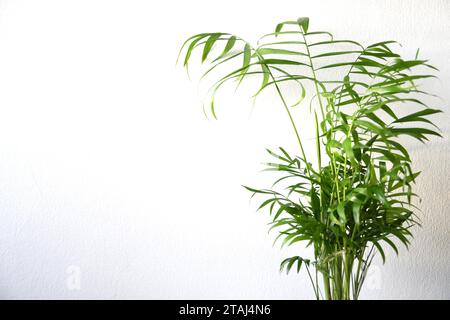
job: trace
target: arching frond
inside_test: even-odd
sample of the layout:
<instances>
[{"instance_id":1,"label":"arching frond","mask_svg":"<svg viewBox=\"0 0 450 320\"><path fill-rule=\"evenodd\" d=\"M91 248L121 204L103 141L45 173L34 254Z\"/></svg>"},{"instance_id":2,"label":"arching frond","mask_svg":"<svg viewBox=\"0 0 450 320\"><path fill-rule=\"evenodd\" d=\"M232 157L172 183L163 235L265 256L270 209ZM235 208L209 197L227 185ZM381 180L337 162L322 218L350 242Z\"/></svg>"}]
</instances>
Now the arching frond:
<instances>
[{"instance_id":1,"label":"arching frond","mask_svg":"<svg viewBox=\"0 0 450 320\"><path fill-rule=\"evenodd\" d=\"M298 256L285 259L280 266L288 272L296 265L299 272L303 264L307 268L317 299L322 295L320 285L311 276L309 267L313 267L324 276L322 288L327 299L348 299L352 295L357 298L375 253L379 252L384 262L386 247L399 254L399 242L409 247L412 236L411 227L419 224L412 199L417 196L413 191L414 182L420 173L413 170L411 157L401 138L408 137L425 142L432 136L440 136L439 130L433 123L431 117L442 111L428 104L421 96L430 94L420 89L420 83L436 76L432 72L438 70L422 58L404 59L395 49L399 44L392 40L379 42L365 46L351 39L336 39L331 33L324 31L311 31L309 18L303 18L279 23L273 32L263 35L254 46L238 36L226 33L202 33L189 38L183 45L180 52L183 58L183 64L187 69L195 51L199 51L201 64L210 61L211 65L203 75L214 79L210 92L210 110L216 118L214 99L216 94L227 81L241 82L259 77L260 85L252 97L257 98L266 88L274 88L293 128L300 149L299 155L292 155L282 148L277 151L267 150L272 160L266 166L266 171L274 171L281 174L269 189L245 188L263 198L258 210L267 209L272 219L270 230L278 230L277 240L288 246L301 242L314 248L314 257L308 260ZM309 102L315 123L316 145L316 163L310 162L290 107ZM295 102L290 104L283 89L285 84L293 86L299 92ZM224 74L216 74L220 67L227 70ZM308 92L312 100L304 102Z\"/></svg>"}]
</instances>

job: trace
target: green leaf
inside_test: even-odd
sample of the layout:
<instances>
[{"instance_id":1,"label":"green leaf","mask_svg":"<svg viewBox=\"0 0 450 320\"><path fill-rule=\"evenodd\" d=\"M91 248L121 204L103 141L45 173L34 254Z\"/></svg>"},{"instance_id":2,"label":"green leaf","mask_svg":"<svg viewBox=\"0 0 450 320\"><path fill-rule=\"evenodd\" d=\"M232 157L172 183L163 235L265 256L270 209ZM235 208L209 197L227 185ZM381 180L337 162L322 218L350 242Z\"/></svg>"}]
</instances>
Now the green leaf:
<instances>
[{"instance_id":1,"label":"green leaf","mask_svg":"<svg viewBox=\"0 0 450 320\"><path fill-rule=\"evenodd\" d=\"M346 138L343 142L342 144L343 150L344 148L345 153L351 161L355 159L354 153L352 147L352 143L350 138Z\"/></svg>"},{"instance_id":2,"label":"green leaf","mask_svg":"<svg viewBox=\"0 0 450 320\"><path fill-rule=\"evenodd\" d=\"M186 54L185 53L184 65L187 69L188 65L188 63L193 50L198 42L209 35L210 34L200 34L196 36L193 37L197 37L192 39L194 39L190 44L188 47Z\"/></svg>"},{"instance_id":3,"label":"green leaf","mask_svg":"<svg viewBox=\"0 0 450 320\"><path fill-rule=\"evenodd\" d=\"M330 52L319 54L312 56L312 58L317 58L333 56L340 55L357 54L363 52L358 50L359 51L344 51Z\"/></svg>"},{"instance_id":4,"label":"green leaf","mask_svg":"<svg viewBox=\"0 0 450 320\"><path fill-rule=\"evenodd\" d=\"M202 57L202 63L205 61L214 44L217 40L222 34L220 33L216 33L214 34L213 34L209 37L204 46Z\"/></svg>"},{"instance_id":5,"label":"green leaf","mask_svg":"<svg viewBox=\"0 0 450 320\"><path fill-rule=\"evenodd\" d=\"M357 202L353 202L352 207L353 217L355 224L355 225L359 226L360 224L360 212L362 204L363 203Z\"/></svg>"},{"instance_id":6,"label":"green leaf","mask_svg":"<svg viewBox=\"0 0 450 320\"><path fill-rule=\"evenodd\" d=\"M300 88L300 95L299 99L290 107L295 107L299 105L303 101L306 96L306 91L303 85L299 82Z\"/></svg>"},{"instance_id":7,"label":"green leaf","mask_svg":"<svg viewBox=\"0 0 450 320\"><path fill-rule=\"evenodd\" d=\"M202 34L197 34L188 38L182 45L179 51L176 62L178 63L178 61L186 45L191 41L195 41L196 42L192 45L188 46L194 48L196 43L209 34L204 33ZM188 48L186 55L190 51ZM185 58L184 65L186 65L186 60ZM189 60L189 57L186 59Z\"/></svg>"},{"instance_id":8,"label":"green leaf","mask_svg":"<svg viewBox=\"0 0 450 320\"><path fill-rule=\"evenodd\" d=\"M338 211L339 219L341 224L344 225L347 223L347 220L345 212L345 202L340 202L338 206L337 207L337 213Z\"/></svg>"},{"instance_id":9,"label":"green leaf","mask_svg":"<svg viewBox=\"0 0 450 320\"><path fill-rule=\"evenodd\" d=\"M227 53L231 51L231 50L234 46L236 42L236 36L232 36L228 39L227 43L224 48L222 52L216 60L218 60L224 57Z\"/></svg>"},{"instance_id":10,"label":"green leaf","mask_svg":"<svg viewBox=\"0 0 450 320\"><path fill-rule=\"evenodd\" d=\"M250 63L251 57L251 46L247 43L246 42L244 49L243 63L242 67L241 76L243 77L247 71Z\"/></svg>"},{"instance_id":11,"label":"green leaf","mask_svg":"<svg viewBox=\"0 0 450 320\"><path fill-rule=\"evenodd\" d=\"M310 260L304 259L298 256L294 256L294 257L287 258L282 261L280 265L280 272L282 272L286 267L287 275L295 263L297 263L297 273L300 272L301 268L301 267L303 263L307 264L311 263L308 261Z\"/></svg>"},{"instance_id":12,"label":"green leaf","mask_svg":"<svg viewBox=\"0 0 450 320\"><path fill-rule=\"evenodd\" d=\"M292 60L282 59L263 59L258 62L258 64L275 65L297 65L309 66L308 64Z\"/></svg>"},{"instance_id":13,"label":"green leaf","mask_svg":"<svg viewBox=\"0 0 450 320\"><path fill-rule=\"evenodd\" d=\"M275 35L277 35L281 33L282 29L284 26L285 25L295 25L298 23L295 21L284 21L284 22L277 24L277 25L275 29Z\"/></svg>"},{"instance_id":14,"label":"green leaf","mask_svg":"<svg viewBox=\"0 0 450 320\"><path fill-rule=\"evenodd\" d=\"M331 214L330 212L329 217L332 223L336 224L337 225L342 226L342 222L341 224L340 220L338 220L332 212Z\"/></svg>"},{"instance_id":15,"label":"green leaf","mask_svg":"<svg viewBox=\"0 0 450 320\"><path fill-rule=\"evenodd\" d=\"M308 240L310 240L310 236L300 235L295 237L289 242L289 246L297 242Z\"/></svg>"},{"instance_id":16,"label":"green leaf","mask_svg":"<svg viewBox=\"0 0 450 320\"><path fill-rule=\"evenodd\" d=\"M396 246L389 238L385 237L382 238L382 239L391 246L397 255L399 254L398 250Z\"/></svg>"},{"instance_id":17,"label":"green leaf","mask_svg":"<svg viewBox=\"0 0 450 320\"><path fill-rule=\"evenodd\" d=\"M377 67L382 66L381 64L374 61L371 61L367 59L363 60L361 58L359 61L353 62L346 62L334 63L317 68L317 70L327 69L332 68L336 68L348 66L353 67L359 67L363 66L368 67Z\"/></svg>"},{"instance_id":18,"label":"green leaf","mask_svg":"<svg viewBox=\"0 0 450 320\"><path fill-rule=\"evenodd\" d=\"M391 72L398 72L407 69L409 69L416 66L423 65L426 63L426 60L412 60L406 61L401 59L397 59L394 64L391 65L384 68L380 71L382 75L383 74Z\"/></svg>"},{"instance_id":19,"label":"green leaf","mask_svg":"<svg viewBox=\"0 0 450 320\"><path fill-rule=\"evenodd\" d=\"M310 47L317 46L333 44L350 44L355 45L363 49L362 45L355 41L349 40L331 40L327 41L323 41L315 43L313 43L309 45Z\"/></svg>"},{"instance_id":20,"label":"green leaf","mask_svg":"<svg viewBox=\"0 0 450 320\"><path fill-rule=\"evenodd\" d=\"M248 187L246 186L242 186L249 191L250 191L256 194L256 193L263 194L273 194L273 191L267 190L261 190Z\"/></svg>"},{"instance_id":21,"label":"green leaf","mask_svg":"<svg viewBox=\"0 0 450 320\"><path fill-rule=\"evenodd\" d=\"M269 149L266 148L266 151L272 156L283 161L288 162L288 163L292 161L292 159L291 159L285 155L287 155L288 154L282 151L286 157L281 156L278 154L274 152Z\"/></svg>"},{"instance_id":22,"label":"green leaf","mask_svg":"<svg viewBox=\"0 0 450 320\"><path fill-rule=\"evenodd\" d=\"M385 263L386 259L384 251L380 244L376 241L374 241L372 242L377 249L380 254L382 258L383 264Z\"/></svg>"},{"instance_id":23,"label":"green leaf","mask_svg":"<svg viewBox=\"0 0 450 320\"><path fill-rule=\"evenodd\" d=\"M418 121L422 121L427 120L422 117L442 112L442 110L434 109L425 109L408 115L404 117L400 118L395 121L397 123L407 122Z\"/></svg>"},{"instance_id":24,"label":"green leaf","mask_svg":"<svg viewBox=\"0 0 450 320\"><path fill-rule=\"evenodd\" d=\"M274 41L276 42L271 42L262 44L258 47L260 48L269 47L275 45L305 45L305 42L303 41Z\"/></svg>"},{"instance_id":25,"label":"green leaf","mask_svg":"<svg viewBox=\"0 0 450 320\"><path fill-rule=\"evenodd\" d=\"M411 127L412 128L395 128L391 129L392 133L396 135L408 135L418 139L419 140L427 140L426 135L433 135L437 136L442 137L441 134L438 133L432 130L424 128L420 128L416 127L415 128Z\"/></svg>"},{"instance_id":26,"label":"green leaf","mask_svg":"<svg viewBox=\"0 0 450 320\"><path fill-rule=\"evenodd\" d=\"M278 55L298 55L307 56L306 54L301 52L290 50L274 48L260 48L256 51L261 55L275 54Z\"/></svg>"},{"instance_id":27,"label":"green leaf","mask_svg":"<svg viewBox=\"0 0 450 320\"><path fill-rule=\"evenodd\" d=\"M276 198L272 198L267 200L266 200L258 207L257 211L258 211L267 205L273 202L279 200Z\"/></svg>"},{"instance_id":28,"label":"green leaf","mask_svg":"<svg viewBox=\"0 0 450 320\"><path fill-rule=\"evenodd\" d=\"M282 204L276 213L273 219L273 221L276 221L279 216L283 213L288 206L289 205L284 204L283 206Z\"/></svg>"},{"instance_id":29,"label":"green leaf","mask_svg":"<svg viewBox=\"0 0 450 320\"><path fill-rule=\"evenodd\" d=\"M307 17L302 17L297 19L297 22L304 34L308 32L309 22L309 18Z\"/></svg>"},{"instance_id":30,"label":"green leaf","mask_svg":"<svg viewBox=\"0 0 450 320\"><path fill-rule=\"evenodd\" d=\"M368 48L372 48L381 46L387 50L391 51L390 50L387 46L389 44L399 44L398 42L393 40L388 40L390 41L384 41L373 44L368 46Z\"/></svg>"},{"instance_id":31,"label":"green leaf","mask_svg":"<svg viewBox=\"0 0 450 320\"><path fill-rule=\"evenodd\" d=\"M315 189L313 187L310 191L310 202L313 213L318 217L322 209L320 205L320 199Z\"/></svg>"}]
</instances>

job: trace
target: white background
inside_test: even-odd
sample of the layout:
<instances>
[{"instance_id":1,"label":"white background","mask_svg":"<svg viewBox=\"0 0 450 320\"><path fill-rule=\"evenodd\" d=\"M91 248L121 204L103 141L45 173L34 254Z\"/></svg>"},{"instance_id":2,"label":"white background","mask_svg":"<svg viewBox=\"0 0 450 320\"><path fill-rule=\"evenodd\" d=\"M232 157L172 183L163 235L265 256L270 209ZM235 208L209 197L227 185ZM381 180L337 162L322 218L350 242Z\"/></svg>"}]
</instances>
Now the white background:
<instances>
[{"instance_id":1,"label":"white background","mask_svg":"<svg viewBox=\"0 0 450 320\"><path fill-rule=\"evenodd\" d=\"M424 198L421 204L423 228L414 230L416 237L409 251L402 248L398 258L391 251L385 266L379 260L361 297L391 299L450 298L449 202L450 156L449 133L450 69L450 1L261 1L102 1L98 0L12 1L0 0L0 298L178 298L293 299L314 297L305 274L278 274L279 261L300 249L272 247L273 234L267 235L267 215L254 213L255 205L240 184L264 186L260 163L268 159L263 148L283 146L294 153L296 147L289 124L274 95L267 95L250 116L250 101L245 93L223 95L217 107L219 121L206 120L202 112L195 78L190 82L181 67L174 67L177 51L183 40L194 33L221 31L236 33L251 40L272 30L277 22L304 16L311 17L310 29L331 31L339 38L352 38L366 44L394 38L403 44L402 51L411 59L417 49L441 70L440 81L430 81L424 85L444 98L436 107L441 107L447 112L434 118L443 131L445 139L435 139L428 145L410 144L416 168L423 171L416 190ZM300 119L301 113L296 113L307 141L310 126Z\"/></svg>"}]
</instances>

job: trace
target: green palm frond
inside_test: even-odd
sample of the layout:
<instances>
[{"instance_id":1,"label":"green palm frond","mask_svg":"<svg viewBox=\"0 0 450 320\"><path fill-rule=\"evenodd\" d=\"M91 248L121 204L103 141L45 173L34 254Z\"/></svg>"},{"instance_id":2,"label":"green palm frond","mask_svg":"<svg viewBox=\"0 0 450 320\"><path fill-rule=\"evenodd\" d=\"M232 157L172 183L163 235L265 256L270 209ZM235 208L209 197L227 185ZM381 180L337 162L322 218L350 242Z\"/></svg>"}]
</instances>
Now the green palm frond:
<instances>
[{"instance_id":1,"label":"green palm frond","mask_svg":"<svg viewBox=\"0 0 450 320\"><path fill-rule=\"evenodd\" d=\"M309 31L309 19L304 17L293 21L286 21L277 25L274 32L263 35L254 46L238 36L226 33L202 33L189 38L179 52L187 69L195 51L199 51L201 63L209 62L211 66L201 76L215 79L209 91L209 104L212 115L216 118L215 96L225 83L232 81L238 84L258 76L260 85L252 97L256 98L267 88L274 88L291 124L299 147L299 155L291 155L282 148L268 152L272 160L266 164L266 170L278 172L280 176L269 189L246 188L255 195L263 197L258 210L267 209L272 219L269 230L279 230L276 240L287 246L301 242L314 248L314 259L305 259L298 256L285 259L280 266L288 272L296 265L297 272L305 265L317 298L335 299L358 298L361 288L374 255L378 252L384 262L386 247L399 254L398 243L408 247L412 238L411 227L419 224L412 199L418 196L412 191L415 180L420 173L413 170L411 157L402 143L405 136L425 142L432 136L440 136L439 130L429 118L442 111L429 105L423 97L430 94L420 89L420 82L435 77L432 72L438 70L423 59L403 59L395 49L399 45L393 40L379 42L365 46L353 40L336 38L327 31ZM317 162L309 162L291 108L304 103L308 91L312 97L310 103L315 122ZM282 86L287 83L296 87L299 97L292 105L288 102ZM323 275L322 287L317 281L317 272ZM311 275L309 267L315 267L316 277ZM218 73L221 68L227 71L223 74Z\"/></svg>"}]
</instances>

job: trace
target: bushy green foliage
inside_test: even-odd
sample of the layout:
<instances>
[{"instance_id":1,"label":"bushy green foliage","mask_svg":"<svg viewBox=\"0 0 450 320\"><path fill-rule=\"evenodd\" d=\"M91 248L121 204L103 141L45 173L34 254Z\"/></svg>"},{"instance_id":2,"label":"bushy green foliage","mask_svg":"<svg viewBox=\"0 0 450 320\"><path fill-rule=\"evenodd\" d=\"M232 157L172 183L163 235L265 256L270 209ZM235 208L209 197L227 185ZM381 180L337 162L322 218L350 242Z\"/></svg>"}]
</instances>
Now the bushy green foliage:
<instances>
[{"instance_id":1,"label":"bushy green foliage","mask_svg":"<svg viewBox=\"0 0 450 320\"><path fill-rule=\"evenodd\" d=\"M440 136L428 117L442 111L429 107L420 97L427 94L419 89L416 81L434 76L425 71L436 69L417 56L411 60L404 60L393 49L397 44L393 41L385 41L363 46L355 41L334 39L330 32L310 32L308 17L278 24L274 33L263 35L256 47L237 36L225 33L204 33L193 36L184 43L180 53L184 53L184 65L187 69L193 50L201 50L202 62L208 59L212 65L204 75L208 75L220 66L238 60L239 66L217 80L210 91L210 108L212 115L216 117L214 98L217 91L227 82L235 79L239 85L244 79L258 75L262 81L255 97L268 87L274 88L289 119L299 146L299 155L292 156L282 148L276 151L267 150L273 160L267 164L267 170L279 172L280 178L268 189L246 188L254 194L262 197L259 209L267 210L272 217L271 229L278 230L278 238L284 246L302 242L313 247L314 259L307 259L297 256L285 259L281 264L281 269L300 271L305 265L317 299L357 299L373 257L378 251L384 262L386 245L398 253L397 243L403 243L407 248L412 237L411 227L418 224L412 199L417 196L412 191L413 184L419 173L413 170L410 156L399 137L408 136L423 142L433 135ZM315 121L316 139L315 162L308 161L291 108L304 103L308 86L313 92L309 109ZM286 83L296 84L300 97L293 105L289 105L282 86ZM211 49L222 45L220 53ZM318 274L322 275L322 284L318 280Z\"/></svg>"}]
</instances>

